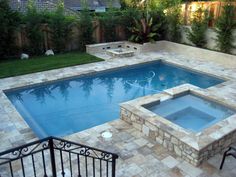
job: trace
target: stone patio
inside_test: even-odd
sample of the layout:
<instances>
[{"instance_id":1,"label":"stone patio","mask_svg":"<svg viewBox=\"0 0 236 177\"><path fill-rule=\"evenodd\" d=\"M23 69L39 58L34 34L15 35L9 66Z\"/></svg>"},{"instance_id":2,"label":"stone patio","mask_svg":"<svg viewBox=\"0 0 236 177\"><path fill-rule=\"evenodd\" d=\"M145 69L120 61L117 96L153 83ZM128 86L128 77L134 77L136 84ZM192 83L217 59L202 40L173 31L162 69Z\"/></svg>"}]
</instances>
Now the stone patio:
<instances>
[{"instance_id":1,"label":"stone patio","mask_svg":"<svg viewBox=\"0 0 236 177\"><path fill-rule=\"evenodd\" d=\"M116 120L78 133L65 138L86 144L117 153L119 155L119 159L117 161L117 177L232 177L236 176L235 163L235 159L227 158L225 165L222 171L218 170L222 156L223 155L219 154L205 162L201 165L199 167L195 167L178 157L173 153L171 153L165 148L160 144L148 138L141 133L132 126L124 121L120 120ZM101 133L107 130L113 133L112 140L106 141L102 138Z\"/></svg>"},{"instance_id":2,"label":"stone patio","mask_svg":"<svg viewBox=\"0 0 236 177\"><path fill-rule=\"evenodd\" d=\"M122 177L142 177L164 177L169 176L178 177L182 176L189 177L205 177L209 176L218 177L232 177L236 176L236 160L227 157L223 171L218 170L222 156L220 153L198 167L194 167L176 156L161 145L145 136L130 125L119 119L66 137L64 138L117 153L120 157L117 162L117 176ZM227 81L219 85L204 90L210 94L215 95L227 101L227 100L236 105L236 67L231 64L228 68L226 63L216 63L210 60L197 59L166 51L153 50L128 58L118 58L112 59L105 54L98 54L96 55L107 60L103 62L82 65L31 74L3 79L0 79L0 139L2 143L0 145L0 151L24 144L37 139L33 132L9 101L3 91L6 90L29 85L42 83L65 78L74 77L80 75L141 63L161 59L176 64L191 68L227 79ZM112 140L105 143L100 134L106 130L113 132L113 136Z\"/></svg>"}]
</instances>

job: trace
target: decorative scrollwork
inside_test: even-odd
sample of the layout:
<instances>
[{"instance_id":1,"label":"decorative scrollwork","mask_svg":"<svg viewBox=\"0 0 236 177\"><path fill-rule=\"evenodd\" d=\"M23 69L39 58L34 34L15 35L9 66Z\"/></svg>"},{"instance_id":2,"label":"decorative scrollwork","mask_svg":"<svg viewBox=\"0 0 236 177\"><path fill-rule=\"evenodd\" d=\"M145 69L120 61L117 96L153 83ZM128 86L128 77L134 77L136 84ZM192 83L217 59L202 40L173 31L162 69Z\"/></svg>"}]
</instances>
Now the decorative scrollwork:
<instances>
[{"instance_id":1,"label":"decorative scrollwork","mask_svg":"<svg viewBox=\"0 0 236 177\"><path fill-rule=\"evenodd\" d=\"M53 143L55 148L59 150L63 150L71 153L80 155L89 157L103 160L108 161L112 161L112 158L113 154L99 150L95 149L89 147L74 143L68 142L64 140L59 139L55 139Z\"/></svg>"},{"instance_id":2,"label":"decorative scrollwork","mask_svg":"<svg viewBox=\"0 0 236 177\"><path fill-rule=\"evenodd\" d=\"M84 155L86 156L90 156L91 152L90 154L90 149L89 148L85 148L85 152Z\"/></svg>"},{"instance_id":3,"label":"decorative scrollwork","mask_svg":"<svg viewBox=\"0 0 236 177\"><path fill-rule=\"evenodd\" d=\"M72 146L71 143L66 143L65 148L66 149L68 149Z\"/></svg>"},{"instance_id":4,"label":"decorative scrollwork","mask_svg":"<svg viewBox=\"0 0 236 177\"><path fill-rule=\"evenodd\" d=\"M64 141L60 141L58 142L54 142L53 144L54 148L56 148L64 150L70 149L71 145L72 147L71 143Z\"/></svg>"},{"instance_id":5,"label":"decorative scrollwork","mask_svg":"<svg viewBox=\"0 0 236 177\"><path fill-rule=\"evenodd\" d=\"M109 154L105 152L101 152L101 159L104 160L111 160L112 158L112 154Z\"/></svg>"},{"instance_id":6,"label":"decorative scrollwork","mask_svg":"<svg viewBox=\"0 0 236 177\"><path fill-rule=\"evenodd\" d=\"M114 158L113 159L114 154L97 149L86 146L61 139L57 138L47 138L49 139L40 140L32 144L32 143L22 146L21 147L12 149L12 151L6 151L6 153L0 153L0 162L3 161L5 163L22 158L29 155L40 152L47 149L53 148L54 150L58 150L70 153L88 157L102 160L111 162ZM50 146L49 141L53 141L52 142L53 147Z\"/></svg>"},{"instance_id":7,"label":"decorative scrollwork","mask_svg":"<svg viewBox=\"0 0 236 177\"><path fill-rule=\"evenodd\" d=\"M0 156L0 160L1 159L9 160L9 161L21 158L25 156L27 156L34 153L36 151L40 151L46 149L48 149L48 141L42 141L44 142L39 142L39 143L27 146L27 145L19 147L18 149L15 149L11 152L9 152L3 155L5 156L3 157Z\"/></svg>"},{"instance_id":8,"label":"decorative scrollwork","mask_svg":"<svg viewBox=\"0 0 236 177\"><path fill-rule=\"evenodd\" d=\"M40 144L42 144L42 148L45 149L49 148L48 147L48 141L43 142Z\"/></svg>"}]
</instances>

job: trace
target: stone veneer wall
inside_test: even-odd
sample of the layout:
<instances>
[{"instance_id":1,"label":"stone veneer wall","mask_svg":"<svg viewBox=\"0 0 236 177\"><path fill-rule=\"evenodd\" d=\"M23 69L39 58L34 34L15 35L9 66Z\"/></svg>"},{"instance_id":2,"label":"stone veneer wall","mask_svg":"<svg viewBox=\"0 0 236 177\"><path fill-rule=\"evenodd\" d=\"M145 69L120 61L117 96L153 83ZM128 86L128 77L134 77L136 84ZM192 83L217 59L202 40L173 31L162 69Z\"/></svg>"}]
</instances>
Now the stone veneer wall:
<instances>
[{"instance_id":1,"label":"stone veneer wall","mask_svg":"<svg viewBox=\"0 0 236 177\"><path fill-rule=\"evenodd\" d=\"M86 52L93 55L93 54L100 53L106 53L106 50L111 49L124 48L130 50L135 52L133 53L140 53L141 47L143 45L138 44L125 41L121 41L119 42L102 43L97 44L87 45L86 46Z\"/></svg>"},{"instance_id":2,"label":"stone veneer wall","mask_svg":"<svg viewBox=\"0 0 236 177\"><path fill-rule=\"evenodd\" d=\"M202 162L208 159L218 153L223 151L231 144L236 141L236 131L233 132L214 142L208 146L204 148L199 151L190 146L183 142L181 140L167 132L166 129L169 127L162 127L162 128L155 126L151 123L143 118L138 116L125 108L121 107L121 119L127 122L132 124L134 127L153 140L154 140L161 144L170 151L175 152L176 156L177 155L186 161L196 166L200 165Z\"/></svg>"}]
</instances>

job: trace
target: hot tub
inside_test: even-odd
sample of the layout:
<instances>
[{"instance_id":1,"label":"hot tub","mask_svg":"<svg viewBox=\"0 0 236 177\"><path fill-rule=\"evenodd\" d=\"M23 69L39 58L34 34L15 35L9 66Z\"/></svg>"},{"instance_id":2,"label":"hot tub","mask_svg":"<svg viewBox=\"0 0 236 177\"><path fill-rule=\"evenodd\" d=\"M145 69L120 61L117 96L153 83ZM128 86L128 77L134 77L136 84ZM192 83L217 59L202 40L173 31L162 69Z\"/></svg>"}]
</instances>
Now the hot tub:
<instances>
[{"instance_id":1,"label":"hot tub","mask_svg":"<svg viewBox=\"0 0 236 177\"><path fill-rule=\"evenodd\" d=\"M173 152L186 161L196 166L218 153L223 151L236 141L236 106L223 98L217 97L217 95L212 95L205 90L190 84L183 84L183 85L172 88L160 93L147 96L126 102L121 104L120 118L123 120L128 122L147 136L161 144L168 150Z\"/></svg>"},{"instance_id":2,"label":"hot tub","mask_svg":"<svg viewBox=\"0 0 236 177\"><path fill-rule=\"evenodd\" d=\"M199 132L212 125L236 113L235 111L223 105L218 103L199 96L198 95L186 93L187 94L183 95L169 99L160 103L145 105L144 107L149 110L182 127L188 130L195 132Z\"/></svg>"}]
</instances>

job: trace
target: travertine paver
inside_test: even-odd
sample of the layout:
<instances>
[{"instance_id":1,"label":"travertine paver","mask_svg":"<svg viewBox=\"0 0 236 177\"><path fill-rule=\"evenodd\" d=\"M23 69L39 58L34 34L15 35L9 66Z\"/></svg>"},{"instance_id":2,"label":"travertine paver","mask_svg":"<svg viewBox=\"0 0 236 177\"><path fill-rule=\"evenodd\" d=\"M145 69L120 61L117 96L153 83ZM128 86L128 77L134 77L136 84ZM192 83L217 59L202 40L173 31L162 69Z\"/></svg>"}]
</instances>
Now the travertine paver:
<instances>
[{"instance_id":1,"label":"travertine paver","mask_svg":"<svg viewBox=\"0 0 236 177\"><path fill-rule=\"evenodd\" d=\"M222 156L223 155L219 154L205 162L198 167L193 166L169 151L161 145L142 134L131 125L121 120L116 120L75 134L67 137L66 138L71 140L85 143L91 146L95 146L113 152L118 153L119 157L117 161L117 177L147 177L151 176L156 177L209 177L232 177L236 174L235 165L235 160L231 158L228 158L222 171L218 170ZM107 127L107 131L108 130L113 133L113 138L109 141L105 141L101 136L102 131L93 131L97 129L100 129L100 127ZM131 142L136 143L135 147L133 146L132 150L127 150L130 148L126 145ZM137 142L145 142L139 144L139 146ZM124 138L122 141L120 137ZM91 141L87 142L89 138ZM146 144L147 141L150 144Z\"/></svg>"},{"instance_id":2,"label":"travertine paver","mask_svg":"<svg viewBox=\"0 0 236 177\"><path fill-rule=\"evenodd\" d=\"M174 154L170 152L156 141L147 137L130 125L121 120L116 120L84 131L73 134L64 138L117 153L119 156L117 163L117 176L120 177L160 177L165 177L169 176L178 177L228 177L232 177L236 176L236 162L233 158L228 158L222 171L218 170L222 156L220 154L210 159L199 167L195 167L185 162ZM219 87L213 87L205 89L210 93L220 96L227 100L236 103L236 66L232 69L227 69L211 61L207 61L187 58L173 53L161 52L148 52L128 58L116 59L109 60L106 54L96 55L108 59L107 61L96 63L82 65L31 74L3 79L0 79L0 139L2 143L0 145L0 151L38 139L15 109L2 91L8 89L55 80L108 69L161 59L174 63L213 74L222 77L230 78L230 81L225 83ZM106 130L113 132L113 136L111 141L104 141L100 134ZM169 163L170 157L175 159L176 165Z\"/></svg>"},{"instance_id":3,"label":"travertine paver","mask_svg":"<svg viewBox=\"0 0 236 177\"><path fill-rule=\"evenodd\" d=\"M170 168L174 168L175 166L179 164L179 161L172 157L173 156L169 156L167 157L161 161L162 163Z\"/></svg>"}]
</instances>

